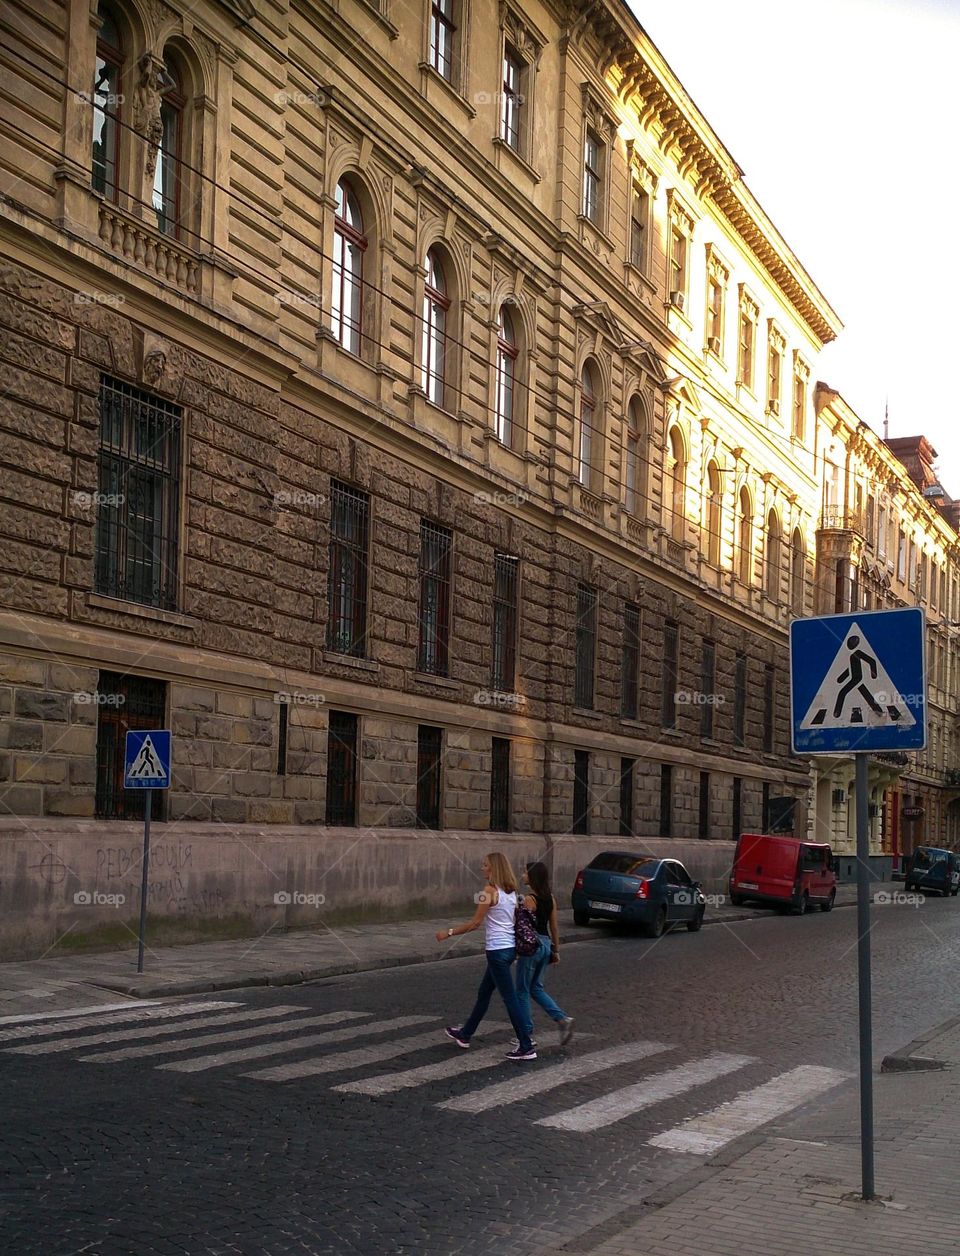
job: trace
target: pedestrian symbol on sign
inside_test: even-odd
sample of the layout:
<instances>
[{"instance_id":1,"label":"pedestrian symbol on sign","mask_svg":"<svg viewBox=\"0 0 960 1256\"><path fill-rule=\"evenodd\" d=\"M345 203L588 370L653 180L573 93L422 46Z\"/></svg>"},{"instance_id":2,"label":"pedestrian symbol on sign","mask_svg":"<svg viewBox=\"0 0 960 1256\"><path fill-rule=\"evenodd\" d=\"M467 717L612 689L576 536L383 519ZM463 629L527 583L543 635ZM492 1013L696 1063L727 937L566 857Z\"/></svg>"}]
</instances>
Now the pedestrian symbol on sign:
<instances>
[{"instance_id":1,"label":"pedestrian symbol on sign","mask_svg":"<svg viewBox=\"0 0 960 1256\"><path fill-rule=\"evenodd\" d=\"M148 734L143 740L135 760L127 772L128 779L142 781L153 781L166 780L167 774L155 751L152 740Z\"/></svg>"},{"instance_id":2,"label":"pedestrian symbol on sign","mask_svg":"<svg viewBox=\"0 0 960 1256\"><path fill-rule=\"evenodd\" d=\"M852 623L801 723L800 730L815 729L910 727L917 722L857 623Z\"/></svg>"}]
</instances>

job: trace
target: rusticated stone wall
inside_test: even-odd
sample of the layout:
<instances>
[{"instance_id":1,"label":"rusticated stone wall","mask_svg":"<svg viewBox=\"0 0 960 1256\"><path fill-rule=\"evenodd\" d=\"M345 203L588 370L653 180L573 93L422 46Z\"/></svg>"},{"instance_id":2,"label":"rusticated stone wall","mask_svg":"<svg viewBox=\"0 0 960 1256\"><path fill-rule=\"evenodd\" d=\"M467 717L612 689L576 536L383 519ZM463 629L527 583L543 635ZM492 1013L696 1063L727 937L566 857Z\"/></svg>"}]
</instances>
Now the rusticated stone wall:
<instances>
[{"instance_id":1,"label":"rusticated stone wall","mask_svg":"<svg viewBox=\"0 0 960 1256\"><path fill-rule=\"evenodd\" d=\"M166 682L167 722L174 732L173 786L166 803L168 820L268 824L322 824L325 815L327 726L331 708L359 714L358 824L374 827L414 824L418 723L444 729L442 825L467 832L489 827L491 737L512 740L511 819L514 830L561 833L571 828L574 749L591 751L591 834L619 832L619 758L636 758L634 828L644 835L659 833L659 764L674 762L673 832L693 838L698 832L699 769L711 770L711 827L728 836L732 776L785 780L786 726L781 722L772 756L761 747L763 663L775 662L781 687L786 677L784 651L660 581L586 550L577 540L501 508L492 495L340 430L329 415L290 404L274 389L187 345L164 341L163 366L151 389L183 407L180 591L176 611L162 611L103 596L94 589L93 553L98 491L98 394L102 375L143 384L144 358L157 340L122 307L87 301L21 266L0 269L0 308L19 330L2 341L4 460L0 600L9 611L0 693L2 806L18 815L94 815L99 672L118 671ZM331 480L340 479L370 494L369 642L364 660L333 654L325 649ZM450 670L442 679L417 672L419 531L423 518L441 523L453 533ZM498 549L521 557L517 702L501 706L491 695L492 573ZM680 689L698 692L703 636L717 641L714 737L703 742L697 702L678 703L676 729L661 729L662 639L667 616L680 625ZM585 580L598 594L594 710L574 708L576 589ZM629 599L642 606L639 718L625 721L620 715L623 608ZM732 657L738 648L750 654L746 749L732 748ZM290 712L284 773L278 771L280 697ZM758 789L744 788L744 824L756 823Z\"/></svg>"}]
</instances>

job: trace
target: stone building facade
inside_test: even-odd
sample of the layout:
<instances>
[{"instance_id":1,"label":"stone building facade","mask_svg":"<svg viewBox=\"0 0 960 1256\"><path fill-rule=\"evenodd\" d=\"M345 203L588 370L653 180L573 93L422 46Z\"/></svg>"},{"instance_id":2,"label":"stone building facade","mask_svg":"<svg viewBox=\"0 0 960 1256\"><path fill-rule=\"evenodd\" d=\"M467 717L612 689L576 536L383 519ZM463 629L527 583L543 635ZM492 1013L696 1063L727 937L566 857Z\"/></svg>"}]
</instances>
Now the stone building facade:
<instances>
[{"instance_id":1,"label":"stone building facade","mask_svg":"<svg viewBox=\"0 0 960 1256\"><path fill-rule=\"evenodd\" d=\"M926 844L960 848L960 748L958 730L960 679L960 549L957 532L957 504L950 499L932 470L936 452L923 437L884 440L856 415L838 392L819 382L815 391L823 464L824 505L817 537L816 614L919 606L925 611L927 672L928 738L925 751L872 756L870 763L870 842L879 868L899 867L916 846ZM853 855L857 846L853 759L839 756L815 758L814 803L810 810L812 832L831 843L840 855Z\"/></svg>"},{"instance_id":2,"label":"stone building facade","mask_svg":"<svg viewBox=\"0 0 960 1256\"><path fill-rule=\"evenodd\" d=\"M812 383L818 350L840 330L836 315L746 187L742 173L642 30L620 4L455 0L450 7L214 0L199 4L68 1L45 19L24 3L10 47L31 106L9 96L0 128L3 356L0 631L1 806L17 816L135 819L140 801L118 787L118 756L126 727L172 727L175 748L166 822L377 827L718 839L767 823L772 798L803 798L811 778L789 749L786 632L790 616L814 610L814 558L821 499Z\"/></svg>"}]
</instances>

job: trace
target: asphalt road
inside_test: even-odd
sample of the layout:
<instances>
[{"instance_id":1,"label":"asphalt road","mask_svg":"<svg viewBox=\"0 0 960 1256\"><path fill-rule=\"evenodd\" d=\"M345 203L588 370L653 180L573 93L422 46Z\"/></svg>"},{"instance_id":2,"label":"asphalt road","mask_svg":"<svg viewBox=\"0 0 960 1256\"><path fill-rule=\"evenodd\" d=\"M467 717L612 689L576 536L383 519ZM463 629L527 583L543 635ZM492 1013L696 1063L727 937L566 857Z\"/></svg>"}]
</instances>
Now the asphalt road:
<instances>
[{"instance_id":1,"label":"asphalt road","mask_svg":"<svg viewBox=\"0 0 960 1256\"><path fill-rule=\"evenodd\" d=\"M589 1231L612 1216L623 1216L652 1187L680 1178L704 1160L701 1153L669 1149L679 1127L727 1102L747 1129L785 1077L807 1079L770 1128L801 1111L828 1111L835 1090L809 1085L811 1075L841 1085L856 1071L856 912L845 909L671 933L658 942L614 933L598 944L566 947L548 986L578 1027L572 1046L561 1054L553 1029L538 1013L539 1061L521 1066L500 1060L509 1035L502 1008L492 1004L489 1026L465 1053L443 1039L441 1026L465 1019L482 969L477 958L330 980L310 986L230 992L128 1015L101 1013L87 1022L34 1022L0 1028L0 1250L22 1256L175 1256L270 1256L406 1252L428 1255L590 1251ZM877 905L873 912L875 1053L878 1058L959 1010L960 901L930 899L921 906ZM489 1089L517 1081L540 1091L523 1096Z\"/></svg>"}]
</instances>

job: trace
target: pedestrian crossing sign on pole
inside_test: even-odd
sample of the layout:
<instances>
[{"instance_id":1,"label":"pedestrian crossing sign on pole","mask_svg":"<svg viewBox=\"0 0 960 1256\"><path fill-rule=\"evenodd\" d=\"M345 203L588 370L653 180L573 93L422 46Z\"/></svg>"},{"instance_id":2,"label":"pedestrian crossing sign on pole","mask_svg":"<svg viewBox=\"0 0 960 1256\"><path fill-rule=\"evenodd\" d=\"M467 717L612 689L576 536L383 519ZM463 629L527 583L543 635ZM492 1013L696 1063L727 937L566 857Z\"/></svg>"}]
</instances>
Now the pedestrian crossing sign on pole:
<instances>
[{"instance_id":1,"label":"pedestrian crossing sign on pole","mask_svg":"<svg viewBox=\"0 0 960 1256\"><path fill-rule=\"evenodd\" d=\"M919 607L899 610L864 612L793 620L790 631L792 745L796 754L829 754L922 749L926 743L925 615Z\"/></svg>"},{"instance_id":2,"label":"pedestrian crossing sign on pole","mask_svg":"<svg viewBox=\"0 0 960 1256\"><path fill-rule=\"evenodd\" d=\"M170 787L171 732L167 730L128 730L125 741L124 789L164 789Z\"/></svg>"}]
</instances>

